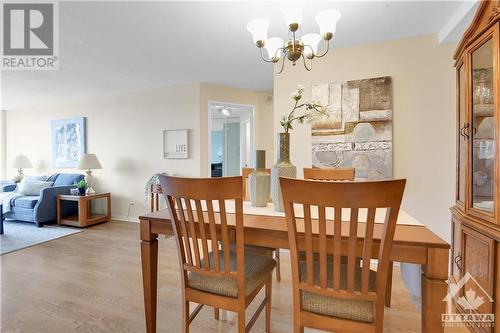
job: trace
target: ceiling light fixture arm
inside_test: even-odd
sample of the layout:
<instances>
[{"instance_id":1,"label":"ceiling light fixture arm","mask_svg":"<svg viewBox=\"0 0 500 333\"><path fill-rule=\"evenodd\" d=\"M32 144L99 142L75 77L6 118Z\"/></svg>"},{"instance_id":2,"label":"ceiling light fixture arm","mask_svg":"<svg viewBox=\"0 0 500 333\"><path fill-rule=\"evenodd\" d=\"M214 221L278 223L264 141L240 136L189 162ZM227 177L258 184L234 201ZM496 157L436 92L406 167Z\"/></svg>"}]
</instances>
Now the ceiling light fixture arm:
<instances>
[{"instance_id":1,"label":"ceiling light fixture arm","mask_svg":"<svg viewBox=\"0 0 500 333\"><path fill-rule=\"evenodd\" d=\"M281 74L283 72L284 68L285 60L286 56L284 55L275 63L274 68L275 75L276 74ZM281 65L278 70L279 63L279 60L281 60Z\"/></svg>"},{"instance_id":2,"label":"ceiling light fixture arm","mask_svg":"<svg viewBox=\"0 0 500 333\"><path fill-rule=\"evenodd\" d=\"M326 44L326 48L324 52L320 55L315 55L315 57L319 58L323 57L329 52L330 44L330 39L325 39Z\"/></svg>"},{"instance_id":3,"label":"ceiling light fixture arm","mask_svg":"<svg viewBox=\"0 0 500 333\"><path fill-rule=\"evenodd\" d=\"M311 71L312 67L312 58L309 58L310 64L309 66L307 65L306 56L305 57L303 53L302 55L303 63L305 68L307 71Z\"/></svg>"}]
</instances>

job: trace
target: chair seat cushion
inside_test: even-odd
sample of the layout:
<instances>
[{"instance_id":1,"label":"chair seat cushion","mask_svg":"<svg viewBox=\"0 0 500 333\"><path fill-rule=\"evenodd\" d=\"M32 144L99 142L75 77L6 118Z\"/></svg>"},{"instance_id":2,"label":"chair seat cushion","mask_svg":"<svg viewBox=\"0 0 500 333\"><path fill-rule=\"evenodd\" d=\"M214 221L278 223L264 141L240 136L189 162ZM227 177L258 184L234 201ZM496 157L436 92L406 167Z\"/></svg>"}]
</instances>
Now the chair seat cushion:
<instances>
[{"instance_id":1,"label":"chair seat cushion","mask_svg":"<svg viewBox=\"0 0 500 333\"><path fill-rule=\"evenodd\" d=\"M363 301L342 299L316 294L309 292L301 291L302 307L303 310L323 315L345 319L370 323L374 322L374 312L373 314L374 303L370 301ZM340 287L345 290L347 287L347 265L341 263L341 274ZM329 288L333 287L333 265L331 261L328 264L327 284ZM357 267L355 271L355 290L359 291L361 288L361 268ZM369 290L375 292L376 272L370 269L369 278ZM301 261L299 265L301 281L306 281L307 272L306 267L306 263ZM319 285L319 263L314 261L314 284Z\"/></svg>"},{"instance_id":2,"label":"chair seat cushion","mask_svg":"<svg viewBox=\"0 0 500 333\"><path fill-rule=\"evenodd\" d=\"M214 277L198 274L191 271L188 275L188 281L189 287L195 289L215 294L232 297L238 297L237 279L227 277ZM249 295L265 280L275 267L276 262L271 258L263 256L245 254L245 267L244 271L245 279L245 296ZM231 271L236 271L237 267L236 252L230 252ZM223 251L219 251L220 270L224 271L224 256ZM210 266L213 270L214 264L214 255L211 251L209 255ZM203 268L205 262L205 258L201 263Z\"/></svg>"},{"instance_id":3,"label":"chair seat cushion","mask_svg":"<svg viewBox=\"0 0 500 333\"><path fill-rule=\"evenodd\" d=\"M40 196L21 196L23 197L18 197L13 199L11 203L13 206L22 208L33 209L39 200Z\"/></svg>"}]
</instances>

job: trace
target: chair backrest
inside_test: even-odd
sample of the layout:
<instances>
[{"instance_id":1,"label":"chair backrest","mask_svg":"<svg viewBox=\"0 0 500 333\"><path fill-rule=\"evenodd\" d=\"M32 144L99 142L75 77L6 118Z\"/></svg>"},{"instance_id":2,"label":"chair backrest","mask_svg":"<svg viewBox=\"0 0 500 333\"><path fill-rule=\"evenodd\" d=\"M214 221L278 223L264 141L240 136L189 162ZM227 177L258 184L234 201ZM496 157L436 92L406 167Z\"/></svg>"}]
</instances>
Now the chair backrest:
<instances>
[{"instance_id":1,"label":"chair backrest","mask_svg":"<svg viewBox=\"0 0 500 333\"><path fill-rule=\"evenodd\" d=\"M327 169L311 168L303 168L304 175L304 179L323 180L338 181L345 180L349 181L353 181L355 176L355 168L331 168Z\"/></svg>"},{"instance_id":2,"label":"chair backrest","mask_svg":"<svg viewBox=\"0 0 500 333\"><path fill-rule=\"evenodd\" d=\"M238 269L244 267L243 213L242 192L242 177L209 178L205 179L195 178L182 178L159 175L162 190L167 202L178 250L180 267L184 277L183 282L186 287L187 273L191 271L204 275L216 277L226 277L237 278L239 291L244 289L244 274L243 269L232 270L230 252L236 248L237 265ZM227 215L225 201L235 200L235 214ZM235 226L236 238L231 231ZM209 256L209 251L213 251L213 258Z\"/></svg>"},{"instance_id":3,"label":"chair backrest","mask_svg":"<svg viewBox=\"0 0 500 333\"><path fill-rule=\"evenodd\" d=\"M375 317L382 316L390 255L398 214L406 180L394 180L370 182L323 182L285 178L280 179L288 230L291 259L293 287L294 295L302 290L316 294L346 299L373 301L377 310ZM385 217L382 236L378 253L372 253L375 218L377 209L385 209ZM370 285L370 262L371 258L378 259L375 286ZM302 271L305 281L300 280L298 251L305 251L305 275L303 266ZM345 285L341 284L341 256L347 256L346 281ZM315 277L313 252L319 252L319 277ZM304 218L296 218L296 206L303 207ZM346 222L342 221L342 208L346 212L350 210L349 218L345 217ZM357 268L356 262L358 258L362 259L361 268ZM356 278L356 269L361 270L360 278ZM327 257L333 258L333 265L328 264ZM317 217L313 216L311 212L317 212ZM363 239L361 247L359 237ZM332 282L328 283L328 276Z\"/></svg>"},{"instance_id":4,"label":"chair backrest","mask_svg":"<svg viewBox=\"0 0 500 333\"><path fill-rule=\"evenodd\" d=\"M242 175L243 181L242 179L243 185L243 198L245 201L249 201L250 200L248 190L248 180L250 173L254 172L254 168L244 167L242 169ZM271 174L271 169L269 168L264 169L270 174Z\"/></svg>"}]
</instances>

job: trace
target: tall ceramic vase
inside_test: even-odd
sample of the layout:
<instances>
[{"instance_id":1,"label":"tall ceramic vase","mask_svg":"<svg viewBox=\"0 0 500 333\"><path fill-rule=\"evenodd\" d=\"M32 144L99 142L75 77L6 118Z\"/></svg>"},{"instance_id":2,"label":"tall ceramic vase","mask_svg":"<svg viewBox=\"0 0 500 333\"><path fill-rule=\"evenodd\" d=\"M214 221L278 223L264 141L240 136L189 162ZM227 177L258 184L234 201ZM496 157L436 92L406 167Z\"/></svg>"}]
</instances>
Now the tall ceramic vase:
<instances>
[{"instance_id":1,"label":"tall ceramic vase","mask_svg":"<svg viewBox=\"0 0 500 333\"><path fill-rule=\"evenodd\" d=\"M249 175L249 192L251 203L253 207L263 207L267 206L270 197L271 183L271 176L265 169L265 150L256 150L256 167L254 171Z\"/></svg>"},{"instance_id":2,"label":"tall ceramic vase","mask_svg":"<svg viewBox=\"0 0 500 333\"><path fill-rule=\"evenodd\" d=\"M284 177L296 178L296 168L290 161L290 133L279 133L278 139L279 151L278 159L276 163L272 168L271 177L271 194L274 207L276 211L283 212L284 210L283 202L280 185L279 178Z\"/></svg>"}]
</instances>

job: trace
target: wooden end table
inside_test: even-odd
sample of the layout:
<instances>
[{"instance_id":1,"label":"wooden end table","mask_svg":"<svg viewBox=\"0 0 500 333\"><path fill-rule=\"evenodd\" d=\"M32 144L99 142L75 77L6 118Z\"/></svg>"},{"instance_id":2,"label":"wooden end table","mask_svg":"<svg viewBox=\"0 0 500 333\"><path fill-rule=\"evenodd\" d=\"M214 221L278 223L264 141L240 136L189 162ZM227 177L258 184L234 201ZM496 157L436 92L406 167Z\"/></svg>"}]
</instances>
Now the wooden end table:
<instances>
[{"instance_id":1,"label":"wooden end table","mask_svg":"<svg viewBox=\"0 0 500 333\"><path fill-rule=\"evenodd\" d=\"M57 195L57 223L60 225L66 225L78 227L85 227L99 223L106 222L111 219L111 193L98 193L94 194L81 196L73 195ZM91 200L106 198L107 202L107 210L106 214L95 214L91 212ZM62 201L70 201L77 202L78 206L78 213L75 215L65 216L61 216L62 214L61 205Z\"/></svg>"}]
</instances>

